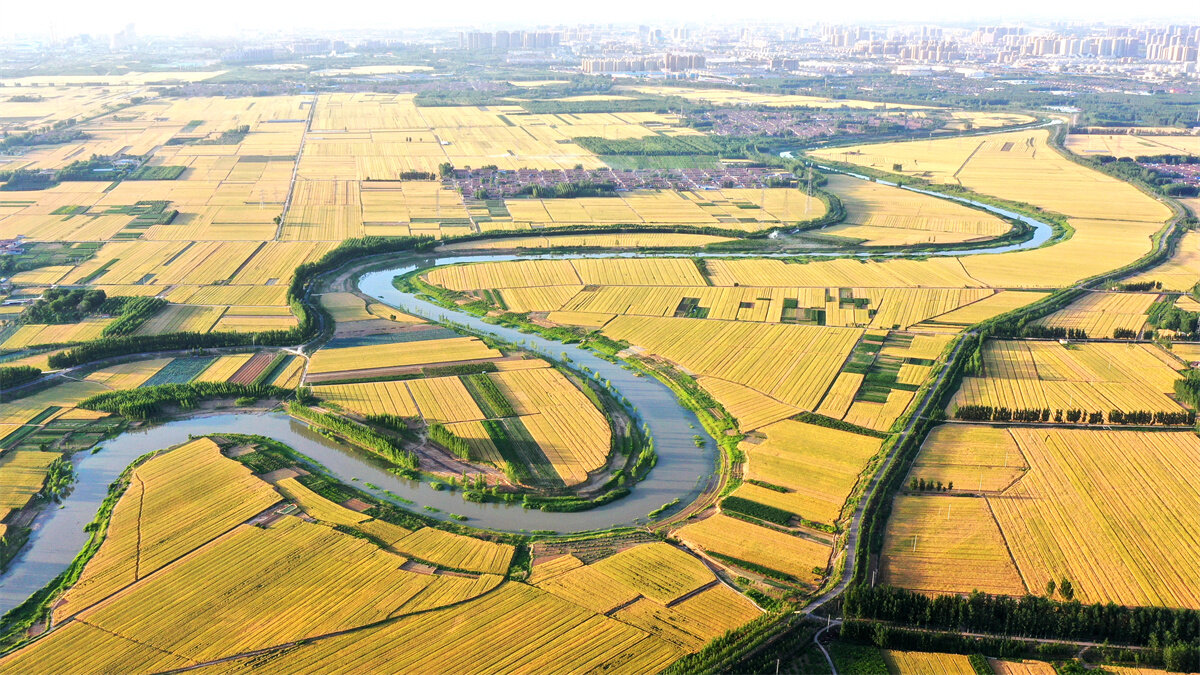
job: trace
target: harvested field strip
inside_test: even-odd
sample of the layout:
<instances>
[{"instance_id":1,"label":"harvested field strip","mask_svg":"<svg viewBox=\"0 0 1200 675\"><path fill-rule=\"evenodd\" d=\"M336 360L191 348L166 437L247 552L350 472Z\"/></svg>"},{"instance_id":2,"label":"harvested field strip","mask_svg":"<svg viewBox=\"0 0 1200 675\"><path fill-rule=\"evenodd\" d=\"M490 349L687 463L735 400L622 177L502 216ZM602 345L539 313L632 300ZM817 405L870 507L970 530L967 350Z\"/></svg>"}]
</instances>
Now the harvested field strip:
<instances>
[{"instance_id":1,"label":"harvested field strip","mask_svg":"<svg viewBox=\"0 0 1200 675\"><path fill-rule=\"evenodd\" d=\"M219 357L194 380L201 382L226 382L248 362L255 355L251 354L236 354Z\"/></svg>"},{"instance_id":2,"label":"harvested field strip","mask_svg":"<svg viewBox=\"0 0 1200 675\"><path fill-rule=\"evenodd\" d=\"M231 376L227 381L237 384L253 384L268 368L274 361L277 355L276 352L261 351L256 353Z\"/></svg>"}]
</instances>

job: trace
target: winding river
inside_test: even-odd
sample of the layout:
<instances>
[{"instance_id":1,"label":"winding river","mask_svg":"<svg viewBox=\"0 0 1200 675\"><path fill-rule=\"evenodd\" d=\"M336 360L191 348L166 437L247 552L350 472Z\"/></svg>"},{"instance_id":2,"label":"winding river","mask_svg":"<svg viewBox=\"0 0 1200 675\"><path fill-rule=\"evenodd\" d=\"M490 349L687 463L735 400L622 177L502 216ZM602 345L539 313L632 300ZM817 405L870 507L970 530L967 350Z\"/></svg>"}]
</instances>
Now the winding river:
<instances>
[{"instance_id":1,"label":"winding river","mask_svg":"<svg viewBox=\"0 0 1200 675\"><path fill-rule=\"evenodd\" d=\"M506 531L552 530L563 533L592 530L644 522L647 513L677 498L684 505L696 497L716 470L716 448L693 413L682 408L669 388L652 377L640 377L581 348L484 322L476 317L441 307L394 288L393 278L419 268L456 263L544 258L629 257L646 254L628 252L593 254L489 255L436 255L393 262L389 268L362 274L357 285L363 293L405 312L436 321L450 321L560 361L565 354L577 368L586 367L613 386L633 407L654 438L659 463L628 497L589 511L562 514L523 509L519 504L480 504L464 501L457 492L434 489L430 484L394 476L381 461L324 437L286 415L222 413L186 419L128 432L104 443L101 451L77 453L73 459L78 479L72 492L60 505L47 507L35 518L28 543L0 579L0 613L10 610L66 569L89 538L83 527L93 519L111 484L130 463L147 452L184 442L189 436L216 433L257 433L277 439L323 465L334 476L387 501L411 500L410 508L432 507L423 514L446 519L451 513L466 516L471 526ZM935 251L929 255L952 256L1003 253L1040 247L1052 238L1052 227L1030 217L960 197L926 193L938 197L956 200L1029 225L1034 235L1025 241L1001 247ZM700 254L706 257L793 257L798 254ZM863 258L905 255L899 251L890 253L862 253ZM842 256L846 253L817 251L808 256ZM696 447L695 435L703 436L704 447Z\"/></svg>"}]
</instances>

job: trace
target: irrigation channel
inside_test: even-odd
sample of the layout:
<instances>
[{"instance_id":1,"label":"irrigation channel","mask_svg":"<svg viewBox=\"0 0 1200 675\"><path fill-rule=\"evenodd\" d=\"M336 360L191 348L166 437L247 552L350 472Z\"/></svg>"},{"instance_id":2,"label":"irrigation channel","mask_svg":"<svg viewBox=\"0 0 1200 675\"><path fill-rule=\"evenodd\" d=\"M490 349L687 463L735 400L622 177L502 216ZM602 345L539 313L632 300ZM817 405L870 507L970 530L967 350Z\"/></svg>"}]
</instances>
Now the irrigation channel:
<instances>
[{"instance_id":1,"label":"irrigation channel","mask_svg":"<svg viewBox=\"0 0 1200 675\"><path fill-rule=\"evenodd\" d=\"M432 255L388 263L388 268L363 273L357 284L360 291L402 311L435 321L451 322L560 361L567 356L575 369L588 368L601 383L606 381L635 409L639 424L648 426L658 458L657 466L626 497L588 511L562 513L527 510L519 504L480 504L463 500L458 492L436 489L430 484L389 474L383 461L315 433L305 424L280 413L256 414L222 413L184 419L127 432L104 443L102 451L77 453L73 459L77 478L73 491L58 506L50 505L35 518L29 540L0 579L0 613L8 612L67 568L89 538L83 527L93 519L110 486L127 466L143 454L187 441L190 435L230 433L259 434L279 440L322 465L333 476L386 501L410 500L408 505L431 517L448 518L450 513L466 516L471 526L513 532L542 530L563 533L589 531L645 522L647 513L677 498L682 506L694 501L716 469L716 447L693 413L683 408L668 387L650 376L639 376L584 349L482 321L475 316L439 306L393 287L393 279L417 269L454 263L592 257L647 257L637 252L597 254L489 255ZM927 255L953 256L1001 253L1036 248L1051 240L1052 226L1024 215L963 198L928 192L934 196L959 201L1029 225L1034 230L1031 239L1001 247L935 251ZM797 254L699 254L695 257L792 257ZM905 255L899 252L862 254L874 258ZM846 252L812 252L810 256L846 256ZM695 436L703 437L704 447L697 447Z\"/></svg>"}]
</instances>

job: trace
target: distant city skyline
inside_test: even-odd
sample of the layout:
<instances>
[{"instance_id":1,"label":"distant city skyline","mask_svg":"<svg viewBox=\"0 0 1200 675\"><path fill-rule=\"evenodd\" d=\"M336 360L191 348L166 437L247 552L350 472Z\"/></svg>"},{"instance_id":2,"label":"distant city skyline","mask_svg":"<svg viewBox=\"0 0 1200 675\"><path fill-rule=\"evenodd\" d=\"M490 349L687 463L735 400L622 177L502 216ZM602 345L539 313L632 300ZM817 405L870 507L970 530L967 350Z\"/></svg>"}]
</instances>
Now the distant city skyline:
<instances>
[{"instance_id":1,"label":"distant city skyline","mask_svg":"<svg viewBox=\"0 0 1200 675\"><path fill-rule=\"evenodd\" d=\"M177 5L147 0L124 0L100 5L82 0L63 0L57 3L23 3L6 9L0 35L104 34L118 31L131 22L141 34L231 35L257 30L328 31L474 27L483 29L507 27L588 23L616 23L709 24L727 22L798 24L821 22L861 23L1062 22L1200 22L1200 3L1163 3L1152 6L1115 0L1079 1L1049 3L1037 0L1012 0L1000 6L988 2L978 6L947 0L928 0L906 3L865 0L848 6L834 3L765 2L750 6L715 0L696 0L686 3L649 3L620 0L606 1L602 15L595 6L537 0L503 3L465 0L449 5L441 3L397 3L378 0L358 0L333 4L309 0L258 2L214 0L200 4Z\"/></svg>"}]
</instances>

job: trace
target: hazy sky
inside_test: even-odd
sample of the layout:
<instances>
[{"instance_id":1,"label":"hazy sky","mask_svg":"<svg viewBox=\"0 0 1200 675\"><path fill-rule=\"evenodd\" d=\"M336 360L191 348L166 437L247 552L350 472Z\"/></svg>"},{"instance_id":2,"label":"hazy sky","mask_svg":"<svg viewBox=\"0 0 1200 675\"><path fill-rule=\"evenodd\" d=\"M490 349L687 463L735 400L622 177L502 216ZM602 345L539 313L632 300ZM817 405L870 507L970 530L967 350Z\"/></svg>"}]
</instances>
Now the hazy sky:
<instances>
[{"instance_id":1,"label":"hazy sky","mask_svg":"<svg viewBox=\"0 0 1200 675\"><path fill-rule=\"evenodd\" d=\"M60 35L80 32L109 33L132 21L140 33L236 33L238 28L315 29L393 28L435 26L544 25L566 23L605 23L771 21L787 24L805 24L818 21L855 22L898 21L956 21L1089 20L1143 22L1161 20L1200 23L1200 2L1185 0L1149 3L1130 0L1015 0L989 1L939 0L854 0L850 2L760 0L756 2L732 2L728 0L691 0L683 1L609 0L582 3L577 0L456 0L437 2L426 0L202 0L194 3L175 0L47 0L40 2L12 1L0 14L0 33L45 32L52 26Z\"/></svg>"}]
</instances>

